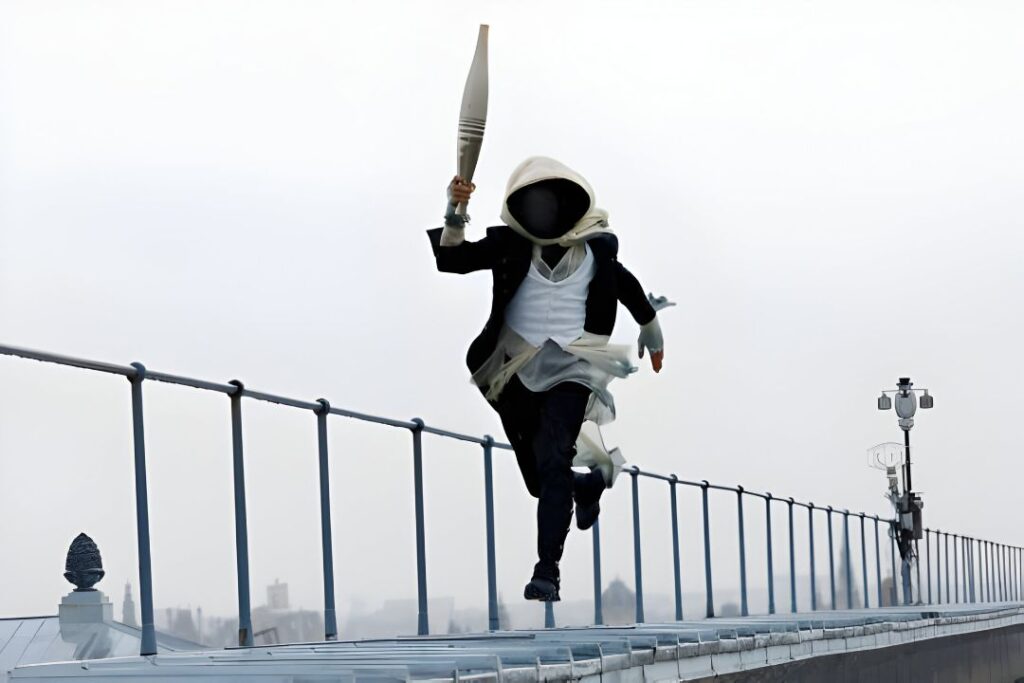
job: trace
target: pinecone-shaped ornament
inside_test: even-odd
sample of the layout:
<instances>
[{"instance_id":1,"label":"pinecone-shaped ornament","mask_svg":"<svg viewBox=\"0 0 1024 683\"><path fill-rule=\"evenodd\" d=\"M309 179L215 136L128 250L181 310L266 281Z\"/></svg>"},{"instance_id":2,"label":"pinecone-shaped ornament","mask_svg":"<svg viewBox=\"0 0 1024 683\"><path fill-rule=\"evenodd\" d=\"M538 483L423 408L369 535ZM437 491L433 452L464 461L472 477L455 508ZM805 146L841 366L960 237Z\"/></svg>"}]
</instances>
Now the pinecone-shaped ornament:
<instances>
[{"instance_id":1,"label":"pinecone-shaped ornament","mask_svg":"<svg viewBox=\"0 0 1024 683\"><path fill-rule=\"evenodd\" d=\"M92 587L103 578L105 573L102 567L102 560L99 549L93 540L86 533L81 533L72 541L67 556L64 576L71 583L76 586L75 591L89 591L96 590Z\"/></svg>"}]
</instances>

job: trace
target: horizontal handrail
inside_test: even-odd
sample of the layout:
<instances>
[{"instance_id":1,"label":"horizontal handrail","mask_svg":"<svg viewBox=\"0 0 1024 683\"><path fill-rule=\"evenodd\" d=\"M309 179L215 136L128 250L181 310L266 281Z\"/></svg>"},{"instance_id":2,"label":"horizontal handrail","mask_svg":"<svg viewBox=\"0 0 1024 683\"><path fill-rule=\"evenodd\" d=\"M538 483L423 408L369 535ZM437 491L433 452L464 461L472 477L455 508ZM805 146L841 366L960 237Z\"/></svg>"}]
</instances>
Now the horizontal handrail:
<instances>
[{"instance_id":1,"label":"horizontal handrail","mask_svg":"<svg viewBox=\"0 0 1024 683\"><path fill-rule=\"evenodd\" d=\"M239 608L239 645L252 645L249 589L241 398L310 411L316 418L318 443L325 608L325 638L336 639L332 537L330 521L329 468L326 416L333 415L410 431L413 443L419 634L428 633L422 443L423 433L482 446L486 513L488 592L488 619L491 630L499 628L496 575L494 506L491 455L494 449L512 450L511 446L487 435L477 436L428 425L418 418L402 420L334 407L326 399L306 400L250 389L239 381L217 382L151 370L138 363L120 365L0 344L0 354L126 377L131 382L142 620L142 654L155 654L142 390L146 380L223 394L230 397L234 475L237 581ZM773 502L786 505L791 612L797 613L794 508L807 509L811 610L817 609L814 519L824 514L827 520L829 588L832 609L837 607L834 515L841 517L841 543L844 548L847 608L852 608L854 568L850 542L850 517L859 522L864 608L869 606L866 521L874 521L876 605L883 604L880 529L896 522L877 515L820 505L746 488L685 479L643 469L637 465L625 465L620 471L632 477L632 495L636 620L644 621L642 573L643 569L638 478L668 483L671 497L676 619L683 619L676 490L679 485L701 490L707 618L715 616L711 546L709 492L713 490L736 494L741 614L748 615L744 499L764 500L769 614L776 611L772 528ZM932 604L932 577L934 573L939 600L953 592L957 601L1020 599L1024 585L1024 548L925 527L924 532L928 603ZM595 624L602 623L599 523L593 526ZM912 591L908 559L902 558L904 603L909 604ZM917 598L924 601L919 546L915 540L911 557L917 557ZM889 533L893 580L891 600L897 602L895 539ZM546 603L545 624L554 626L553 604ZM935 569L933 574L931 540L935 536ZM952 570L949 556L950 536L953 548Z\"/></svg>"}]
</instances>

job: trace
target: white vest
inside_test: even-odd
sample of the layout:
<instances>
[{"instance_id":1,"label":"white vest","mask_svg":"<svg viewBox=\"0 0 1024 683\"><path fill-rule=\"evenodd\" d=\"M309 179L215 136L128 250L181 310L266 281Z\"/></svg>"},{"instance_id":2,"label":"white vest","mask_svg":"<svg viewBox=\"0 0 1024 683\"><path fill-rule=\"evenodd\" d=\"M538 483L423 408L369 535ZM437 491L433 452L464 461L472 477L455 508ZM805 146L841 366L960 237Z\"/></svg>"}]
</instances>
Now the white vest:
<instances>
[{"instance_id":1,"label":"white vest","mask_svg":"<svg viewBox=\"0 0 1024 683\"><path fill-rule=\"evenodd\" d=\"M505 323L533 347L541 347L549 338L564 348L582 335L586 317L586 302L590 283L597 268L590 247L586 245L586 256L578 268L566 278L556 283L542 276L533 263L505 311Z\"/></svg>"}]
</instances>

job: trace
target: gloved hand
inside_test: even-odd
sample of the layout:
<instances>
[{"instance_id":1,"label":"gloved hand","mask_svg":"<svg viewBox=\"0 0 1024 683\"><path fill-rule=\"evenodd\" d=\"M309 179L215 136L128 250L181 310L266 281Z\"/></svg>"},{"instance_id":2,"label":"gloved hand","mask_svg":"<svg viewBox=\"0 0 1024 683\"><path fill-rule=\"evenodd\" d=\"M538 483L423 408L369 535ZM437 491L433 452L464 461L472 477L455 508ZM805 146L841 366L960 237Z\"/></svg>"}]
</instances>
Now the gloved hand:
<instances>
[{"instance_id":1,"label":"gloved hand","mask_svg":"<svg viewBox=\"0 0 1024 683\"><path fill-rule=\"evenodd\" d=\"M675 306L677 303L669 301L666 296L656 296L650 291L647 296L649 302L656 312L668 307Z\"/></svg>"},{"instance_id":2,"label":"gloved hand","mask_svg":"<svg viewBox=\"0 0 1024 683\"><path fill-rule=\"evenodd\" d=\"M664 341L663 336L658 319L655 317L649 322L641 327L638 343L638 349L639 357L643 359L645 349L650 351L652 367L655 372L660 372L664 354Z\"/></svg>"},{"instance_id":3,"label":"gloved hand","mask_svg":"<svg viewBox=\"0 0 1024 683\"><path fill-rule=\"evenodd\" d=\"M446 225L461 228L468 220L469 216L461 216L456 213L457 206L461 203L468 204L470 197L476 186L471 181L467 181L459 176L455 176L447 187L447 204L445 217Z\"/></svg>"}]
</instances>

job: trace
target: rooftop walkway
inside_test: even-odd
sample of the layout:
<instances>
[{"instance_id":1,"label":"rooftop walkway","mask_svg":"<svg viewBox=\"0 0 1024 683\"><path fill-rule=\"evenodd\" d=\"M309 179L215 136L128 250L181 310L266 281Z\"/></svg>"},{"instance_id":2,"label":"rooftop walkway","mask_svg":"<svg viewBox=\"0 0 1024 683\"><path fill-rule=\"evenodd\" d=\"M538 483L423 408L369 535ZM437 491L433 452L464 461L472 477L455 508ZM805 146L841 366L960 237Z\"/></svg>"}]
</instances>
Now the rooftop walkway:
<instances>
[{"instance_id":1,"label":"rooftop walkway","mask_svg":"<svg viewBox=\"0 0 1024 683\"><path fill-rule=\"evenodd\" d=\"M940 647L949 657L958 643L998 633L1024 633L1024 602L965 605L940 605L778 615L618 627L559 628L547 630L498 632L474 635L413 637L381 640L324 642L191 652L163 652L151 657L129 656L98 660L20 666L10 672L10 679L40 682L105 681L193 680L209 682L253 680L286 683L369 680L414 681L484 681L498 683L531 683L535 681L559 681L768 680L919 680L897 672L895 664L884 664L892 669L892 677L838 678L763 677L772 667L785 668L847 653L876 653L875 661L892 662L897 648L924 644L930 653ZM924 680L990 680L986 678L928 678ZM975 649L974 656L991 657Z\"/></svg>"}]
</instances>

